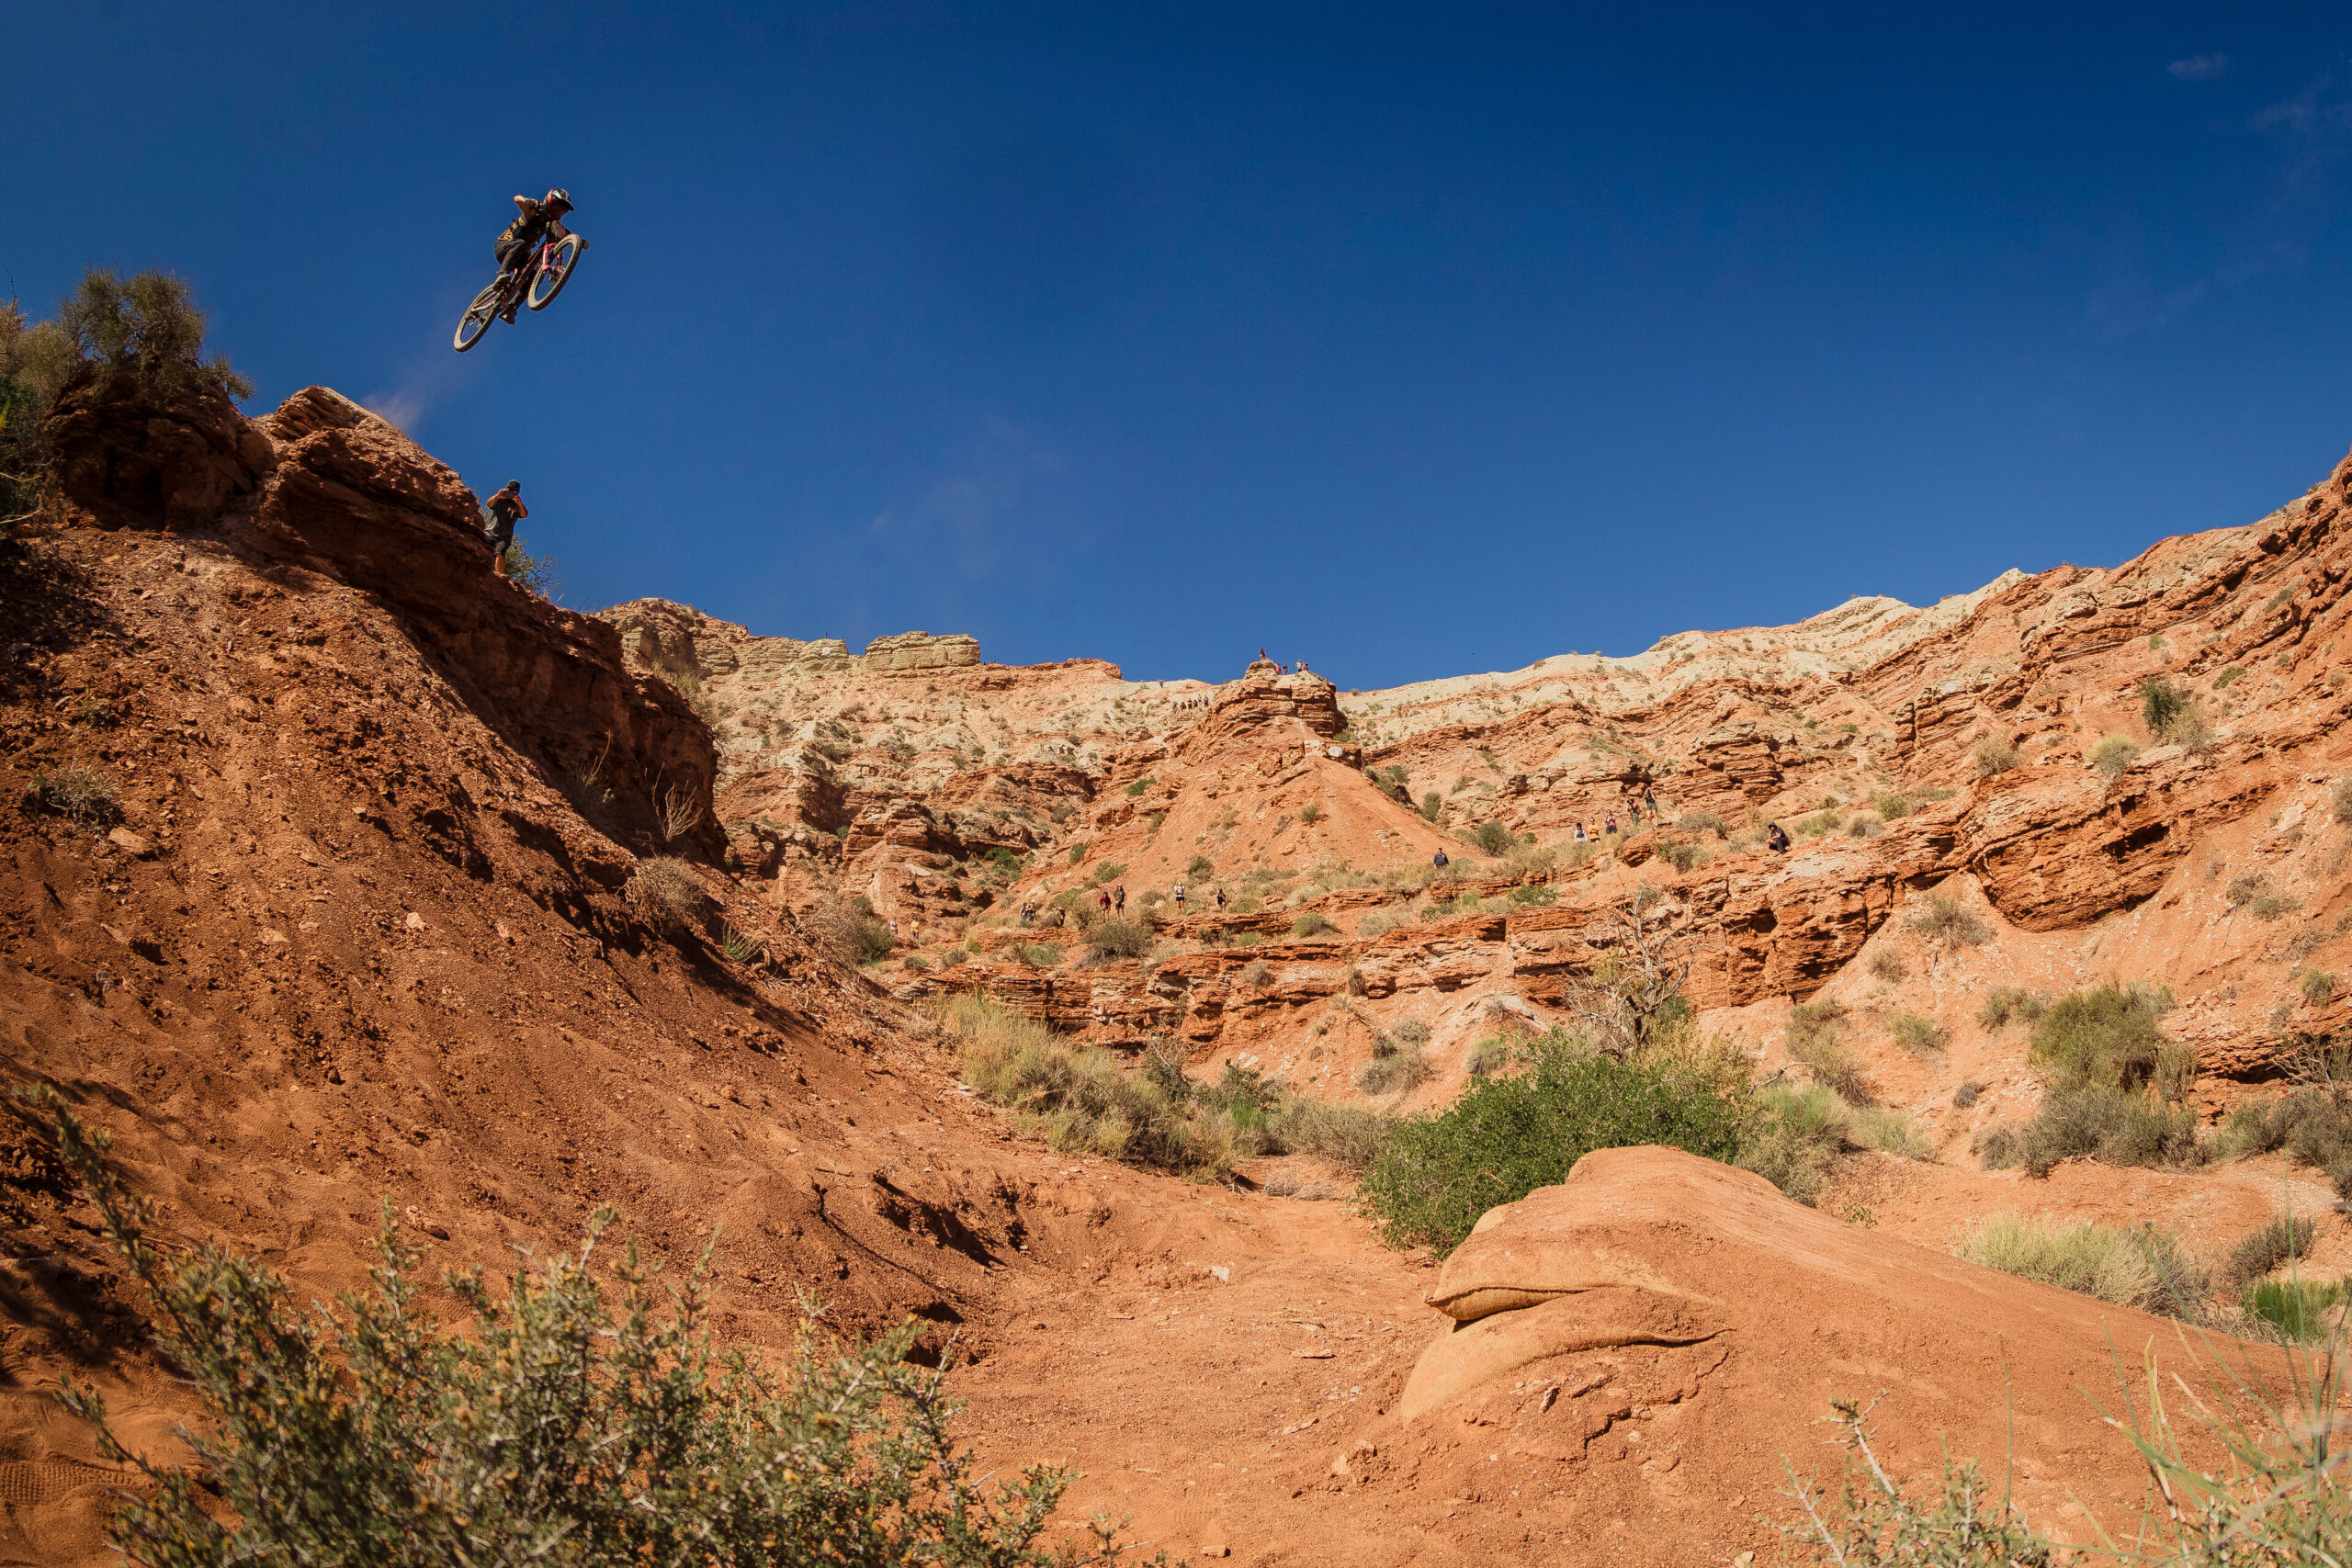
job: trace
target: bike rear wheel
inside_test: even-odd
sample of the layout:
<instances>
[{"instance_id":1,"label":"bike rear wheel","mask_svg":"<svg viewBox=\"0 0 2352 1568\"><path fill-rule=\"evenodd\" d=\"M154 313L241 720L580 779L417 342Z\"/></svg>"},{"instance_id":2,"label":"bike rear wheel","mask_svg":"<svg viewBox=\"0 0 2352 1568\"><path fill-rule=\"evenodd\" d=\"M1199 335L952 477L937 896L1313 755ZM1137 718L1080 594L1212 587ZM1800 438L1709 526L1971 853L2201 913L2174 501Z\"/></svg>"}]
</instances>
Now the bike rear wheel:
<instances>
[{"instance_id":1,"label":"bike rear wheel","mask_svg":"<svg viewBox=\"0 0 2352 1568\"><path fill-rule=\"evenodd\" d=\"M527 298L528 308L535 311L543 310L560 293L586 244L578 234L568 234L555 244L545 264L533 273Z\"/></svg>"},{"instance_id":2,"label":"bike rear wheel","mask_svg":"<svg viewBox=\"0 0 2352 1568\"><path fill-rule=\"evenodd\" d=\"M456 352L465 353L481 340L498 313L501 285L495 281L476 296L460 320L454 339Z\"/></svg>"}]
</instances>

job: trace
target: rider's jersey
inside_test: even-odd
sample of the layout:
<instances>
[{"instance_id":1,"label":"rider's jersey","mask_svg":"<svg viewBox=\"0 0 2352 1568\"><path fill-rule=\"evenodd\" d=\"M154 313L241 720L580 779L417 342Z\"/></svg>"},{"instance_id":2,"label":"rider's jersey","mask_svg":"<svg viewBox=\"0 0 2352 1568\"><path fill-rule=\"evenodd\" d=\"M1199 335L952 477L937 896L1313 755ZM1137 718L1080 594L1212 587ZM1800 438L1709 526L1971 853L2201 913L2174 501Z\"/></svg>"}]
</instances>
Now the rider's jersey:
<instances>
[{"instance_id":1,"label":"rider's jersey","mask_svg":"<svg viewBox=\"0 0 2352 1568\"><path fill-rule=\"evenodd\" d=\"M502 248L516 243L535 248L545 236L554 219L547 206L541 202L526 201L518 216L508 225L500 237L499 244Z\"/></svg>"}]
</instances>

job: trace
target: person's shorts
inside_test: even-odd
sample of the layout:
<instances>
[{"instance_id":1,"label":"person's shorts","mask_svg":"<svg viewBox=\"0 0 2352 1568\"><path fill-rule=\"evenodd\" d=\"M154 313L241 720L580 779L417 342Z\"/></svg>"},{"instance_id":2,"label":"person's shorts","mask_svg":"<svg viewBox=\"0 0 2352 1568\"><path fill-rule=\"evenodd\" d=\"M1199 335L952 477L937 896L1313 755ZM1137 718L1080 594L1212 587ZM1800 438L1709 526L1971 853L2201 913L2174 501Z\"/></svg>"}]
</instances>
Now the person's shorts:
<instances>
[{"instance_id":1,"label":"person's shorts","mask_svg":"<svg viewBox=\"0 0 2352 1568\"><path fill-rule=\"evenodd\" d=\"M511 520L503 522L493 518L487 532L488 542L494 554L503 554L514 537L514 527Z\"/></svg>"}]
</instances>

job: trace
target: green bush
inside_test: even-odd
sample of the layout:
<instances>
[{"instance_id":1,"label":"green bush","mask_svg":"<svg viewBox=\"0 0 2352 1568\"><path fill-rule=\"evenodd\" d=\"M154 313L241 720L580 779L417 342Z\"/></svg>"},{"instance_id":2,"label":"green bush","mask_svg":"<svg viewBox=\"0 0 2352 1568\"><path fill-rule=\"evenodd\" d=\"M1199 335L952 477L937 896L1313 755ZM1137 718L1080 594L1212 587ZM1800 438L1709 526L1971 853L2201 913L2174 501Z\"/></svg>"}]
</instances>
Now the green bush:
<instances>
[{"instance_id":1,"label":"green bush","mask_svg":"<svg viewBox=\"0 0 2352 1568\"><path fill-rule=\"evenodd\" d=\"M2302 1344L2319 1344L2341 1334L2341 1308L2347 1296L2346 1283L2292 1280L2259 1280L2247 1286L2240 1296L2240 1309L2246 1317L2270 1325L2281 1338Z\"/></svg>"},{"instance_id":2,"label":"green bush","mask_svg":"<svg viewBox=\"0 0 2352 1568\"><path fill-rule=\"evenodd\" d=\"M1996 986L1989 990L1976 1015L1979 1024L1988 1031L1998 1031L2015 1020L2031 1022L2039 1020L2047 1010L2047 1000L2021 987Z\"/></svg>"},{"instance_id":3,"label":"green bush","mask_svg":"<svg viewBox=\"0 0 2352 1568\"><path fill-rule=\"evenodd\" d=\"M2336 780L2331 790L2331 807L2334 819L2340 825L2352 825L2352 777Z\"/></svg>"},{"instance_id":4,"label":"green bush","mask_svg":"<svg viewBox=\"0 0 2352 1568\"><path fill-rule=\"evenodd\" d=\"M1215 874L1215 864L1205 854L1194 854L1186 865L1186 874L1196 881L1212 877Z\"/></svg>"},{"instance_id":5,"label":"green bush","mask_svg":"<svg viewBox=\"0 0 2352 1568\"><path fill-rule=\"evenodd\" d=\"M1156 781L1151 775L1146 775L1132 782L1125 786L1125 793L1131 797L1139 796L1148 791Z\"/></svg>"},{"instance_id":6,"label":"green bush","mask_svg":"<svg viewBox=\"0 0 2352 1568\"><path fill-rule=\"evenodd\" d=\"M68 764L55 769L37 768L25 793L26 803L35 810L60 816L85 826L105 826L121 819L119 786L103 771L79 764Z\"/></svg>"},{"instance_id":7,"label":"green bush","mask_svg":"<svg viewBox=\"0 0 2352 1568\"><path fill-rule=\"evenodd\" d=\"M2142 984L2126 987L2109 983L2085 992L2070 994L2051 1004L2032 1029L2028 1061L2059 1090L2086 1087L2155 1088L2166 1100L2183 1098L2194 1071L2194 1051L2166 1039L2157 1023L2173 1004L2170 992L2160 987Z\"/></svg>"},{"instance_id":8,"label":"green bush","mask_svg":"<svg viewBox=\"0 0 2352 1568\"><path fill-rule=\"evenodd\" d=\"M1697 844L1676 840L1665 840L1657 845L1657 855L1680 873L1687 873L1706 863L1708 857L1703 850Z\"/></svg>"},{"instance_id":9,"label":"green bush","mask_svg":"<svg viewBox=\"0 0 2352 1568\"><path fill-rule=\"evenodd\" d=\"M1310 826L1320 820L1324 814L1324 809L1319 803L1310 802L1300 807L1297 813L1297 819L1303 825Z\"/></svg>"},{"instance_id":10,"label":"green bush","mask_svg":"<svg viewBox=\"0 0 2352 1568\"><path fill-rule=\"evenodd\" d=\"M1691 833L1713 832L1719 838L1728 837L1724 820L1717 814L1702 811L1685 812L1678 820L1676 826L1681 830Z\"/></svg>"},{"instance_id":11,"label":"green bush","mask_svg":"<svg viewBox=\"0 0 2352 1568\"><path fill-rule=\"evenodd\" d=\"M1891 1023L1892 1036L1897 1046L1915 1056L1923 1056L1940 1052L1947 1043L1947 1032L1931 1020L1916 1015L1899 1013Z\"/></svg>"},{"instance_id":12,"label":"green bush","mask_svg":"<svg viewBox=\"0 0 2352 1568\"><path fill-rule=\"evenodd\" d=\"M1373 1213L1384 1242L1397 1248L1426 1245L1449 1253L1487 1210L1564 1179L1577 1158L1595 1148L1665 1144L1725 1162L1739 1153L1741 1112L1731 1100L1668 1066L1624 1063L1588 1054L1557 1031L1532 1046L1526 1073L1475 1079L1451 1108L1399 1121L1362 1180L1359 1201Z\"/></svg>"},{"instance_id":13,"label":"green bush","mask_svg":"<svg viewBox=\"0 0 2352 1568\"><path fill-rule=\"evenodd\" d=\"M2166 677L2151 674L2138 682L2137 690L2142 700L2143 721L2151 735L2160 738L2167 737L2176 723L2189 712L2187 695Z\"/></svg>"},{"instance_id":14,"label":"green bush","mask_svg":"<svg viewBox=\"0 0 2352 1568\"><path fill-rule=\"evenodd\" d=\"M2217 692L2224 690L2245 673L2245 667L2238 665L2231 665L2219 671L2212 682L2212 689Z\"/></svg>"},{"instance_id":15,"label":"green bush","mask_svg":"<svg viewBox=\"0 0 2352 1568\"><path fill-rule=\"evenodd\" d=\"M1783 1084L1768 1085L1756 1093L1750 1124L1744 1130L1741 1147L1735 1163L1768 1179L1792 1199L1809 1205L1815 1203L1837 1160L1853 1145L1851 1108L1834 1091L1817 1083L1800 1087Z\"/></svg>"},{"instance_id":16,"label":"green bush","mask_svg":"<svg viewBox=\"0 0 2352 1568\"><path fill-rule=\"evenodd\" d=\"M1508 897L1511 903L1524 907L1549 906L1556 901L1557 894L1548 886L1531 884L1513 888Z\"/></svg>"},{"instance_id":17,"label":"green bush","mask_svg":"<svg viewBox=\"0 0 2352 1568\"><path fill-rule=\"evenodd\" d=\"M1878 792L1871 796L1873 808L1883 821L1893 821L1908 816L1914 808L1914 804L1907 795L1894 792Z\"/></svg>"},{"instance_id":18,"label":"green bush","mask_svg":"<svg viewBox=\"0 0 2352 1568\"><path fill-rule=\"evenodd\" d=\"M1424 793L1419 807L1420 814L1428 820L1433 823L1441 821L1444 811L1444 800L1442 795L1434 791Z\"/></svg>"},{"instance_id":19,"label":"green bush","mask_svg":"<svg viewBox=\"0 0 2352 1568\"><path fill-rule=\"evenodd\" d=\"M1480 824L1466 835L1469 841L1489 857L1499 857L1518 845L1518 837L1501 823L1490 820Z\"/></svg>"},{"instance_id":20,"label":"green bush","mask_svg":"<svg viewBox=\"0 0 2352 1568\"><path fill-rule=\"evenodd\" d=\"M516 1265L501 1296L475 1272L444 1277L470 1322L460 1334L428 1312L387 1204L371 1289L308 1306L266 1266L216 1246L169 1257L148 1240L154 1218L115 1182L99 1141L59 1109L59 1148L88 1189L108 1235L155 1311L162 1354L207 1414L182 1430L198 1463L158 1466L119 1439L96 1393L72 1384L64 1402L97 1427L102 1456L144 1472L145 1485L121 1493L111 1540L130 1561L181 1568L232 1564L682 1563L794 1566L820 1561L883 1568L1046 1568L1069 1558L1038 1545L1071 1474L1035 1465L996 1483L950 1440L944 1372L909 1364L922 1325L910 1322L865 1348L836 1347L811 1328L784 1368L715 1348L709 1263L663 1292L632 1244L608 1267L598 1251L612 1213L599 1210L577 1257ZM1108 1562L1114 1543L1106 1527L1090 1561Z\"/></svg>"},{"instance_id":21,"label":"green bush","mask_svg":"<svg viewBox=\"0 0 2352 1568\"><path fill-rule=\"evenodd\" d=\"M2022 1168L2030 1175L2042 1178L2062 1159L2085 1156L2115 1166L2194 1166L2203 1158L2195 1114L2182 1108L2159 1104L2146 1094L2096 1084L2049 1092L2033 1118L2021 1128L1997 1128L1983 1142L1982 1156L1985 1168Z\"/></svg>"},{"instance_id":22,"label":"green bush","mask_svg":"<svg viewBox=\"0 0 2352 1568\"><path fill-rule=\"evenodd\" d=\"M2309 1005L2316 1008L2325 1005L2334 996L2337 985L2333 975L2314 967L2304 972L2297 985L2297 988L2303 1000Z\"/></svg>"},{"instance_id":23,"label":"green bush","mask_svg":"<svg viewBox=\"0 0 2352 1568\"><path fill-rule=\"evenodd\" d=\"M2232 1280L2253 1280L2308 1254L2315 1241L2316 1223L2307 1216L2300 1218L2280 1214L2242 1238L2232 1249L2223 1270Z\"/></svg>"},{"instance_id":24,"label":"green bush","mask_svg":"<svg viewBox=\"0 0 2352 1568\"><path fill-rule=\"evenodd\" d=\"M527 550L527 541L517 536L510 540L505 550L503 562L506 578L519 586L544 598L550 597L562 587L561 581L555 575L556 558L551 556L534 556Z\"/></svg>"},{"instance_id":25,"label":"green bush","mask_svg":"<svg viewBox=\"0 0 2352 1568\"><path fill-rule=\"evenodd\" d=\"M632 913L650 929L667 936L682 935L698 927L713 900L690 865L673 857L660 856L639 861L623 891Z\"/></svg>"},{"instance_id":26,"label":"green bush","mask_svg":"<svg viewBox=\"0 0 2352 1568\"><path fill-rule=\"evenodd\" d=\"M1321 935L1338 933L1340 929L1335 923L1319 912L1310 911L1297 917L1293 923L1292 933L1295 938L1307 938Z\"/></svg>"},{"instance_id":27,"label":"green bush","mask_svg":"<svg viewBox=\"0 0 2352 1568\"><path fill-rule=\"evenodd\" d=\"M1510 1064L1514 1053L1511 1043L1499 1035L1485 1037L1475 1043L1464 1057L1464 1070L1470 1077L1482 1077L1501 1070Z\"/></svg>"},{"instance_id":28,"label":"green bush","mask_svg":"<svg viewBox=\"0 0 2352 1568\"><path fill-rule=\"evenodd\" d=\"M979 997L959 996L943 1004L938 1015L959 1048L965 1080L986 1099L1013 1112L1022 1127L1060 1151L1091 1153L1152 1169L1206 1178L1222 1177L1230 1167L1231 1145L1222 1130L1195 1117L1188 1089L1180 1068L1172 1084L1163 1075L1126 1073L1108 1052L1065 1043L1039 1024Z\"/></svg>"},{"instance_id":29,"label":"green bush","mask_svg":"<svg viewBox=\"0 0 2352 1568\"><path fill-rule=\"evenodd\" d=\"M1419 1048L1401 1046L1385 1035L1375 1041L1374 1058L1356 1070L1351 1082L1361 1092L1373 1095L1405 1092L1433 1077L1433 1071Z\"/></svg>"},{"instance_id":30,"label":"green bush","mask_svg":"<svg viewBox=\"0 0 2352 1568\"><path fill-rule=\"evenodd\" d=\"M876 963L890 953L895 943L887 922L874 913L870 901L862 895L846 899L828 898L807 919L806 927L818 946L843 963L862 966Z\"/></svg>"},{"instance_id":31,"label":"green bush","mask_svg":"<svg viewBox=\"0 0 2352 1568\"><path fill-rule=\"evenodd\" d=\"M1052 967L1059 964L1064 957L1063 950L1058 946L1044 943L1025 944L1017 950L1029 964L1044 967Z\"/></svg>"},{"instance_id":32,"label":"green bush","mask_svg":"<svg viewBox=\"0 0 2352 1568\"><path fill-rule=\"evenodd\" d=\"M1907 977L1908 970L1900 953L1890 947L1880 947L1873 951L1866 965L1870 973L1878 979L1891 984L1898 982Z\"/></svg>"}]
</instances>

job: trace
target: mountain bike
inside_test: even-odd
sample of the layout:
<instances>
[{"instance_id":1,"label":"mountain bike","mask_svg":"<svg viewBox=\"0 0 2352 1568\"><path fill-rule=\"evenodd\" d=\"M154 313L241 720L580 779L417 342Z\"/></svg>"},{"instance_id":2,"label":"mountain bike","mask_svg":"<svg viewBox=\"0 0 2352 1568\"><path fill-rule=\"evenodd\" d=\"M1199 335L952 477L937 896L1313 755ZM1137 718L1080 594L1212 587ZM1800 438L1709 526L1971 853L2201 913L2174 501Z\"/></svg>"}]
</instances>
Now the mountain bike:
<instances>
[{"instance_id":1,"label":"mountain bike","mask_svg":"<svg viewBox=\"0 0 2352 1568\"><path fill-rule=\"evenodd\" d=\"M588 243L578 234L568 232L559 238L550 237L540 244L530 262L510 274L503 274L475 297L459 321L454 339L456 352L465 353L481 339L493 321L520 304L534 311L544 310L562 289Z\"/></svg>"}]
</instances>

